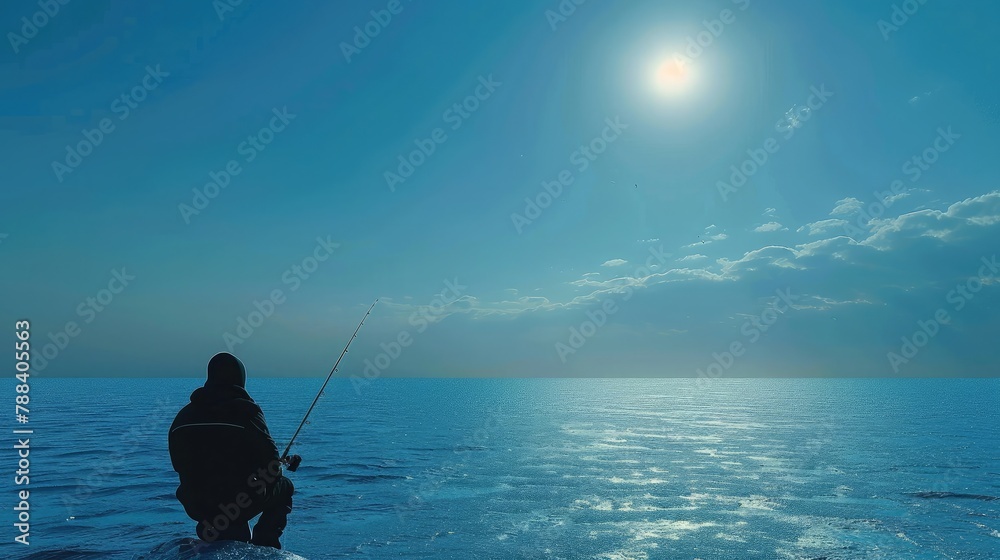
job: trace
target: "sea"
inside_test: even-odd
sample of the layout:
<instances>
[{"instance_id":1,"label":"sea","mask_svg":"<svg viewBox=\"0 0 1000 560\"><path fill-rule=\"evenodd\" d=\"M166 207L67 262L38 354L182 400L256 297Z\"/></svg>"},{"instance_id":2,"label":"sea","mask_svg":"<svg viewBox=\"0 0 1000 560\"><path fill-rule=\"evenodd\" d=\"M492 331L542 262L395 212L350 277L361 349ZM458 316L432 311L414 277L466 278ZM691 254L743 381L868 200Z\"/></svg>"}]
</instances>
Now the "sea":
<instances>
[{"instance_id":1,"label":"sea","mask_svg":"<svg viewBox=\"0 0 1000 560\"><path fill-rule=\"evenodd\" d=\"M332 379L292 449L304 458L298 472L286 473L295 483L294 508L282 541L285 549L307 558L562 559L1000 559L1000 379L372 379L361 383ZM10 404L0 459L3 530L0 557L38 560L171 558L171 543L194 535L195 526L174 498L177 481L167 454L167 427L202 379L32 378L28 423L14 422L14 383L6 384ZM284 447L324 380L251 378L246 389L260 404L279 447ZM29 429L27 483L17 484L21 445L14 429ZM18 507L23 489L28 491L27 509ZM27 528L29 545L14 541Z\"/></svg>"}]
</instances>

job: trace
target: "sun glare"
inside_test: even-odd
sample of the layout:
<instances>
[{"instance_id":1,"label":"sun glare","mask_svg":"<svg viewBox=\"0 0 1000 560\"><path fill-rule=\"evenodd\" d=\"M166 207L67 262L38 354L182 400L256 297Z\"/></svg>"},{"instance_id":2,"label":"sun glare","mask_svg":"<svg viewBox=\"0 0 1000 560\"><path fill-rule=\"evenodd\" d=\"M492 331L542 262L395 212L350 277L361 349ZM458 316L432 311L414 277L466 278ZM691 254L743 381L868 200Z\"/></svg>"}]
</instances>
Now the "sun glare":
<instances>
[{"instance_id":1,"label":"sun glare","mask_svg":"<svg viewBox=\"0 0 1000 560\"><path fill-rule=\"evenodd\" d=\"M660 57L652 63L650 71L650 80L652 88L659 94L672 96L686 93L690 91L696 82L696 71L691 61L683 57L675 56Z\"/></svg>"},{"instance_id":2,"label":"sun glare","mask_svg":"<svg viewBox=\"0 0 1000 560\"><path fill-rule=\"evenodd\" d=\"M685 66L679 61L673 60L661 64L658 73L658 79L662 82L678 82L683 80L687 73Z\"/></svg>"}]
</instances>

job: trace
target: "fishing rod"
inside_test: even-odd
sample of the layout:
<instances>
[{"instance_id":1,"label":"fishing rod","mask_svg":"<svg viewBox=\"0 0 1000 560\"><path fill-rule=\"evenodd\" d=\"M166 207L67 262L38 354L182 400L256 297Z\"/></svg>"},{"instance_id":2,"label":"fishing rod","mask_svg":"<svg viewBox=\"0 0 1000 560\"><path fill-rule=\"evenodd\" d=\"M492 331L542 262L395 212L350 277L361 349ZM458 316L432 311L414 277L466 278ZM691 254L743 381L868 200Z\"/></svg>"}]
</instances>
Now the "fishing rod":
<instances>
[{"instance_id":1,"label":"fishing rod","mask_svg":"<svg viewBox=\"0 0 1000 560\"><path fill-rule=\"evenodd\" d=\"M357 335L361 327L374 307L377 303L377 298L370 307L361 321L328 375L323 385L305 414L303 418L284 451L280 460L285 463L288 458L288 454L293 444L295 439L305 424L307 419L323 393L328 383L336 371L342 359L347 352L351 343ZM295 472L301 459L295 461L288 461L288 466L289 470Z\"/></svg>"}]
</instances>

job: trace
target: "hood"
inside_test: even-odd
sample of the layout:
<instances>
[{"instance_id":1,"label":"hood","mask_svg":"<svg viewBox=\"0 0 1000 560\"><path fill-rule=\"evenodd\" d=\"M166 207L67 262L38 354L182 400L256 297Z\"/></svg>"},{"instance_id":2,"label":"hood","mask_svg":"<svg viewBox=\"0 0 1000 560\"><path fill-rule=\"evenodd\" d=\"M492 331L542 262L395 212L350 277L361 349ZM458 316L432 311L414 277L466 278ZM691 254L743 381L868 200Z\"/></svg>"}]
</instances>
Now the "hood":
<instances>
[{"instance_id":1,"label":"hood","mask_svg":"<svg viewBox=\"0 0 1000 560\"><path fill-rule=\"evenodd\" d=\"M205 387L218 386L237 386L245 389L246 381L246 370L244 365L240 360L230 353L223 352L215 355L209 362Z\"/></svg>"}]
</instances>

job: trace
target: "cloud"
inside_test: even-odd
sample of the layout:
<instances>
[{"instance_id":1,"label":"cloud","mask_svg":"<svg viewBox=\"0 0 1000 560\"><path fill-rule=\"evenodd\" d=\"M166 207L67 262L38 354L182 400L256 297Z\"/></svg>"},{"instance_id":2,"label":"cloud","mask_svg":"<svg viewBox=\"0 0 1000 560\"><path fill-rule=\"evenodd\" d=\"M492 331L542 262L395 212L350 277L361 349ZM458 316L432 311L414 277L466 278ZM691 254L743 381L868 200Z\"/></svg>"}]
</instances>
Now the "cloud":
<instances>
[{"instance_id":1,"label":"cloud","mask_svg":"<svg viewBox=\"0 0 1000 560\"><path fill-rule=\"evenodd\" d=\"M902 192L898 194L891 195L885 198L883 201L886 205L892 204L896 201L910 196L910 192L908 191L906 192Z\"/></svg>"},{"instance_id":2,"label":"cloud","mask_svg":"<svg viewBox=\"0 0 1000 560\"><path fill-rule=\"evenodd\" d=\"M427 338L426 351L453 356L447 367L462 374L603 375L628 361L630 374L691 376L712 361L712 355L736 341L755 342L726 375L893 375L885 353L898 350L901 337L913 333L919 320L927 321L942 307L952 314L951 322L941 325L941 335L923 348L900 375L941 375L989 371L995 361L991 339L996 330L995 309L1000 308L1000 282L984 278L980 292L960 311L947 295L968 281L997 252L996 239L1000 239L1000 191L956 202L941 210L922 210L876 220L869 238L857 241L835 232L824 238L816 237L839 222L826 219L803 227L800 242L783 246L770 244L716 260L699 253L678 258L674 265L700 263L699 268L674 268L636 277L623 275L606 280L591 272L575 282L573 291L549 297L519 298L499 302L467 301L473 310L458 309ZM561 363L553 347L609 300L621 308L569 361ZM766 331L747 322L772 305L777 290L795 295L795 306ZM750 235L739 242L760 239Z\"/></svg>"},{"instance_id":3,"label":"cloud","mask_svg":"<svg viewBox=\"0 0 1000 560\"><path fill-rule=\"evenodd\" d=\"M682 246L682 248L692 248L697 247L701 245L711 243L715 241L719 241L727 239L728 235L724 233L720 233L715 235L706 235L706 237L695 242L687 245ZM715 228L714 224L713 226L706 227L706 231L710 230L711 228Z\"/></svg>"},{"instance_id":4,"label":"cloud","mask_svg":"<svg viewBox=\"0 0 1000 560\"><path fill-rule=\"evenodd\" d=\"M787 230L787 228L784 228L780 223L772 221L764 224L757 227L752 231L757 232L770 232L782 230Z\"/></svg>"},{"instance_id":5,"label":"cloud","mask_svg":"<svg viewBox=\"0 0 1000 560\"><path fill-rule=\"evenodd\" d=\"M874 220L870 223L872 234L861 243L881 250L889 250L902 239L925 238L933 238L946 242L955 241L975 234L971 230L1000 224L1000 191L994 191L983 195L954 203L945 211L927 209L914 211L897 217Z\"/></svg>"},{"instance_id":6,"label":"cloud","mask_svg":"<svg viewBox=\"0 0 1000 560\"><path fill-rule=\"evenodd\" d=\"M590 288L592 293L575 296L561 304L544 298L520 298L483 307L483 311L490 314L562 309L589 305L612 293L629 289L637 292L663 284L737 282L764 275L811 274L807 284L817 303L811 305L815 308L834 306L835 302L868 303L879 300L861 293L870 287L863 281L860 289L848 294L830 293L844 290L843 276L850 271L851 278L880 274L885 277L872 281L876 284L896 287L921 284L913 276L914 263L920 263L915 270L923 273L933 269L922 254L930 247L972 239L994 238L991 228L1000 230L1000 190L952 204L946 211L924 210L872 221L872 235L860 242L841 234L791 246L769 245L746 252L737 259L720 258L705 268L674 268L640 277L624 276L601 280L598 273L585 273L581 279L568 283L577 288ZM814 236L839 230L848 222L838 219L826 219L806 225L796 230ZM691 262L710 258L697 252L680 258L676 262ZM615 258L604 265L617 266L625 262ZM725 239L727 234L718 234L708 239ZM973 261L977 259L966 255L961 258ZM976 249L985 255L986 246ZM886 253L894 254L894 258L887 259Z\"/></svg>"},{"instance_id":7,"label":"cloud","mask_svg":"<svg viewBox=\"0 0 1000 560\"><path fill-rule=\"evenodd\" d=\"M621 259L612 259L604 262L601 266L608 267L620 266L628 263L628 261Z\"/></svg>"},{"instance_id":8,"label":"cloud","mask_svg":"<svg viewBox=\"0 0 1000 560\"><path fill-rule=\"evenodd\" d=\"M462 295L450 301L442 302L436 295L434 300L430 303L419 304L411 303L415 299L405 295L403 299L408 303L396 302L393 298L384 296L379 299L380 307L392 312L399 318L411 317L413 313L419 313L430 323L442 321L450 315L457 313L466 313L474 311L482 306L481 300L473 296L467 295Z\"/></svg>"},{"instance_id":9,"label":"cloud","mask_svg":"<svg viewBox=\"0 0 1000 560\"><path fill-rule=\"evenodd\" d=\"M801 227L796 230L798 232L802 232L807 231L809 236L826 234L832 231L843 231L848 222L842 219L827 219L811 223Z\"/></svg>"},{"instance_id":10,"label":"cloud","mask_svg":"<svg viewBox=\"0 0 1000 560\"><path fill-rule=\"evenodd\" d=\"M768 217L774 217L776 214L776 209L774 208L766 208L763 214L763 216Z\"/></svg>"},{"instance_id":11,"label":"cloud","mask_svg":"<svg viewBox=\"0 0 1000 560\"><path fill-rule=\"evenodd\" d=\"M724 276L737 277L740 272L758 270L765 267L772 266L784 268L805 268L794 263L799 253L793 248L778 246L767 246L745 253L743 257L734 261L724 258L719 259L719 263L722 267Z\"/></svg>"},{"instance_id":12,"label":"cloud","mask_svg":"<svg viewBox=\"0 0 1000 560\"><path fill-rule=\"evenodd\" d=\"M571 285L578 287L589 287L601 290L619 289L628 286L632 286L641 285L649 278L657 274L650 274L643 277L627 276L623 276L602 280L586 278L570 282Z\"/></svg>"},{"instance_id":13,"label":"cloud","mask_svg":"<svg viewBox=\"0 0 1000 560\"><path fill-rule=\"evenodd\" d=\"M722 281L726 279L722 274L714 273L707 269L696 269L684 268L682 269L673 269L653 276L662 283L662 282L699 279L711 281Z\"/></svg>"},{"instance_id":14,"label":"cloud","mask_svg":"<svg viewBox=\"0 0 1000 560\"><path fill-rule=\"evenodd\" d=\"M852 197L847 197L836 202L836 205L829 215L834 216L840 216L851 215L861 210L864 205L860 200Z\"/></svg>"},{"instance_id":15,"label":"cloud","mask_svg":"<svg viewBox=\"0 0 1000 560\"><path fill-rule=\"evenodd\" d=\"M512 318L522 314L539 311L557 309L566 307L569 303L552 302L549 298L541 296L524 296L508 300L488 302L467 295L462 304L456 309L451 309L452 312L466 312L470 315L476 317Z\"/></svg>"},{"instance_id":16,"label":"cloud","mask_svg":"<svg viewBox=\"0 0 1000 560\"><path fill-rule=\"evenodd\" d=\"M652 239L636 240L640 243L653 243L658 242L661 240L658 238L650 238Z\"/></svg>"},{"instance_id":17,"label":"cloud","mask_svg":"<svg viewBox=\"0 0 1000 560\"><path fill-rule=\"evenodd\" d=\"M820 256L827 257L850 262L858 262L857 259L851 258L853 254L851 249L861 246L858 242L851 238L846 236L836 236L834 237L802 244L796 246L796 254L797 258Z\"/></svg>"},{"instance_id":18,"label":"cloud","mask_svg":"<svg viewBox=\"0 0 1000 560\"><path fill-rule=\"evenodd\" d=\"M861 298L846 300L839 300L823 296L808 294L802 294L796 304L798 309L809 309L819 311L824 311L832 309L835 307L849 305L870 305L874 303L867 299Z\"/></svg>"}]
</instances>

